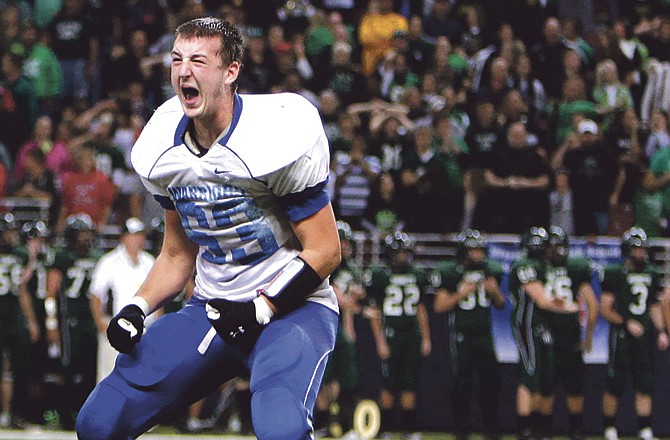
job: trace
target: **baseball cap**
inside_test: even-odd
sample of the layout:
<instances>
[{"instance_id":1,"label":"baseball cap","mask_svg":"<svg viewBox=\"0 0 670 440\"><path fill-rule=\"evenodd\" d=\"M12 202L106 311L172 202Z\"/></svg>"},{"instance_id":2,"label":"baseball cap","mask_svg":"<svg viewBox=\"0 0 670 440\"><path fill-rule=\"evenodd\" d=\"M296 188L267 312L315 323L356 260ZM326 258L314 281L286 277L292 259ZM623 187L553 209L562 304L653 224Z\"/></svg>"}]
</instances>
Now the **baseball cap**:
<instances>
[{"instance_id":1,"label":"baseball cap","mask_svg":"<svg viewBox=\"0 0 670 440\"><path fill-rule=\"evenodd\" d=\"M128 233L132 234L141 233L146 233L146 228L144 222L137 218L131 217L124 222L122 229L122 234Z\"/></svg>"},{"instance_id":2,"label":"baseball cap","mask_svg":"<svg viewBox=\"0 0 670 440\"><path fill-rule=\"evenodd\" d=\"M392 38L403 38L408 36L408 34L406 31L402 30L395 30L392 34Z\"/></svg>"},{"instance_id":3,"label":"baseball cap","mask_svg":"<svg viewBox=\"0 0 670 440\"><path fill-rule=\"evenodd\" d=\"M598 126L593 120L587 119L581 121L578 125L578 129L577 130L579 134L589 133L594 134L598 134Z\"/></svg>"}]
</instances>

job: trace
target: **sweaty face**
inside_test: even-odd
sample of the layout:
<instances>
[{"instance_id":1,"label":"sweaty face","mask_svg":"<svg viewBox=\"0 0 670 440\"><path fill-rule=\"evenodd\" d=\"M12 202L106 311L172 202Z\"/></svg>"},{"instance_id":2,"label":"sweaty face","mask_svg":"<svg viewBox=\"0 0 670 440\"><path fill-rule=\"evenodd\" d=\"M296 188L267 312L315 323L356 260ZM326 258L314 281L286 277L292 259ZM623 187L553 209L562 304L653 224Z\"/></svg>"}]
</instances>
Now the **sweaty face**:
<instances>
[{"instance_id":1,"label":"sweaty face","mask_svg":"<svg viewBox=\"0 0 670 440\"><path fill-rule=\"evenodd\" d=\"M172 54L171 81L186 115L192 119L206 119L215 117L217 110L222 108L226 98L226 88L230 86L236 77L230 79L228 66L224 66L220 56L221 42L218 37L200 38L190 38L178 37L175 41Z\"/></svg>"}]
</instances>

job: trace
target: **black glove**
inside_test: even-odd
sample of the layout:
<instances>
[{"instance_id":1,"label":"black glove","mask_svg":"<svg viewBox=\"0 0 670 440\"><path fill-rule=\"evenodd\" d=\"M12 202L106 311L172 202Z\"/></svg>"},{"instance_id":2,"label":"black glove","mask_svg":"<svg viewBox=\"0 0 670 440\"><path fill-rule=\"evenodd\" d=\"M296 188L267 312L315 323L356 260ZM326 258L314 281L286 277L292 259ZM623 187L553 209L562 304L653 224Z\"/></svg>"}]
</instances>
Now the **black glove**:
<instances>
[{"instance_id":1,"label":"black glove","mask_svg":"<svg viewBox=\"0 0 670 440\"><path fill-rule=\"evenodd\" d=\"M107 337L112 347L122 353L129 353L140 340L144 330L144 322L145 316L140 307L134 304L130 304L122 308L116 316L111 320L107 329Z\"/></svg>"},{"instance_id":2,"label":"black glove","mask_svg":"<svg viewBox=\"0 0 670 440\"><path fill-rule=\"evenodd\" d=\"M258 322L256 318L256 307L253 301L243 302L236 302L223 299L212 299L207 302L206 307L207 317L218 334L226 343L233 345L245 345L249 342L254 342L262 327Z\"/></svg>"}]
</instances>

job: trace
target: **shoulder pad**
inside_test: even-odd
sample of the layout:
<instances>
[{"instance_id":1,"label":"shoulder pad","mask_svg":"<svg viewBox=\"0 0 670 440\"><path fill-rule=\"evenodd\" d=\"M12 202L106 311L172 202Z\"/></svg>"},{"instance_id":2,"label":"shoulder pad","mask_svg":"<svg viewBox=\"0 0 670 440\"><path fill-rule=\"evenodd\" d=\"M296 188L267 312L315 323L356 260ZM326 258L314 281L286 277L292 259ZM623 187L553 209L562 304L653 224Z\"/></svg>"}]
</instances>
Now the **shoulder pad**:
<instances>
[{"instance_id":1,"label":"shoulder pad","mask_svg":"<svg viewBox=\"0 0 670 440\"><path fill-rule=\"evenodd\" d=\"M159 107L151 117L131 150L131 161L136 172L142 177L147 178L152 168L158 159L163 153L174 145L174 139L176 127L184 115L179 99L175 96L167 101Z\"/></svg>"},{"instance_id":2,"label":"shoulder pad","mask_svg":"<svg viewBox=\"0 0 670 440\"><path fill-rule=\"evenodd\" d=\"M257 177L269 174L295 161L315 146L320 136L325 136L322 122L317 109L311 103L301 96L293 93L280 93L265 95L241 95L243 106L241 117L226 145L236 153L247 165L252 175Z\"/></svg>"}]
</instances>

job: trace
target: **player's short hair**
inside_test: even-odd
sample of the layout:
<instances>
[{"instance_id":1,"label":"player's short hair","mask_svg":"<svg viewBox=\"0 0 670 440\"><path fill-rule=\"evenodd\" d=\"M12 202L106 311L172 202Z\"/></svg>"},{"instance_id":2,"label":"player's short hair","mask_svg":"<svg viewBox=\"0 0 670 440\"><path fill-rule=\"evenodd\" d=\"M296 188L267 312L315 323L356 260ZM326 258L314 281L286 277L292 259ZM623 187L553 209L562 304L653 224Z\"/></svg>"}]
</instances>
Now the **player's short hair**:
<instances>
[{"instance_id":1,"label":"player's short hair","mask_svg":"<svg viewBox=\"0 0 670 440\"><path fill-rule=\"evenodd\" d=\"M222 45L221 57L225 65L229 65L234 61L238 62L241 66L242 61L244 42L238 29L228 22L214 17L201 17L185 22L177 27L176 31L176 37L191 38L196 38L219 37L221 41Z\"/></svg>"}]
</instances>

